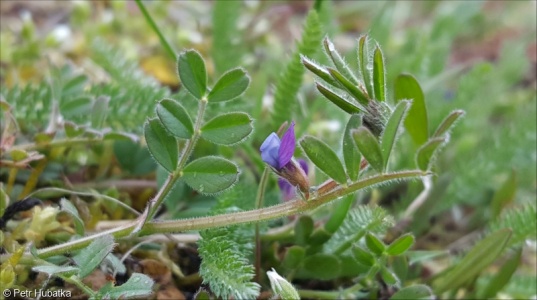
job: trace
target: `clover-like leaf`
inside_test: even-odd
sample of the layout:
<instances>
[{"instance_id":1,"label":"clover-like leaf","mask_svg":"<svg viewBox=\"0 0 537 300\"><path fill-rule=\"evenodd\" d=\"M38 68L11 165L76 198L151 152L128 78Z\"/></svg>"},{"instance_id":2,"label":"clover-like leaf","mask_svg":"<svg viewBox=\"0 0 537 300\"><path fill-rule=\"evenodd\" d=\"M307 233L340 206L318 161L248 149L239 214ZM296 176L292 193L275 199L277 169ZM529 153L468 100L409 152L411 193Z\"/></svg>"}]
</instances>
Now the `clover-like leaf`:
<instances>
[{"instance_id":1,"label":"clover-like leaf","mask_svg":"<svg viewBox=\"0 0 537 300\"><path fill-rule=\"evenodd\" d=\"M146 142L149 150L154 159L169 172L173 172L178 163L178 148L176 139L165 129L160 121L154 118L147 121L144 126L144 133Z\"/></svg>"},{"instance_id":2,"label":"clover-like leaf","mask_svg":"<svg viewBox=\"0 0 537 300\"><path fill-rule=\"evenodd\" d=\"M202 57L197 51L193 50L187 50L179 55L178 64L178 73L182 84L195 98L199 100L203 98L206 94L207 88L207 73L204 61Z\"/></svg>"},{"instance_id":3,"label":"clover-like leaf","mask_svg":"<svg viewBox=\"0 0 537 300\"><path fill-rule=\"evenodd\" d=\"M386 252L389 255L393 256L400 255L406 252L414 243L414 239L413 235L409 234L405 234L400 237L394 241L387 247Z\"/></svg>"},{"instance_id":4,"label":"clover-like leaf","mask_svg":"<svg viewBox=\"0 0 537 300\"><path fill-rule=\"evenodd\" d=\"M326 144L320 140L314 137L310 136L305 136L300 142L301 146L308 157L319 169L339 183L346 183L347 178L343 166L340 161L335 152Z\"/></svg>"},{"instance_id":5,"label":"clover-like leaf","mask_svg":"<svg viewBox=\"0 0 537 300\"><path fill-rule=\"evenodd\" d=\"M440 147L444 144L446 137L439 137L437 138L432 138L429 140L419 148L416 154L416 163L418 167L422 170L428 170L431 166L431 164L434 160L435 154Z\"/></svg>"},{"instance_id":6,"label":"clover-like leaf","mask_svg":"<svg viewBox=\"0 0 537 300\"><path fill-rule=\"evenodd\" d=\"M224 158L212 156L208 156L197 159L193 161L184 168L182 177L189 186L201 193L210 194L221 192L231 187L238 179L239 170L235 164Z\"/></svg>"},{"instance_id":7,"label":"clover-like leaf","mask_svg":"<svg viewBox=\"0 0 537 300\"><path fill-rule=\"evenodd\" d=\"M222 114L208 121L201 129L201 136L205 139L216 144L227 145L231 145L239 143L246 139L249 136L253 129L252 120L248 114L240 112L234 112L232 113Z\"/></svg>"},{"instance_id":8,"label":"clover-like leaf","mask_svg":"<svg viewBox=\"0 0 537 300\"><path fill-rule=\"evenodd\" d=\"M156 111L157 115L161 122L164 126L170 133L176 137L180 138L187 139L191 138L193 131L193 126L192 121L188 113L183 106L176 101L171 99L163 99L157 104Z\"/></svg>"},{"instance_id":9,"label":"clover-like leaf","mask_svg":"<svg viewBox=\"0 0 537 300\"><path fill-rule=\"evenodd\" d=\"M312 276L317 279L324 280L328 280L333 279L338 277L341 272L341 262L337 256L329 254L318 253L307 257L304 261L304 269Z\"/></svg>"},{"instance_id":10,"label":"clover-like leaf","mask_svg":"<svg viewBox=\"0 0 537 300\"><path fill-rule=\"evenodd\" d=\"M106 299L118 299L135 298L146 297L152 294L152 289L154 282L150 277L144 274L138 273L133 273L128 281L119 286L116 286L108 290L105 294L103 298Z\"/></svg>"},{"instance_id":11,"label":"clover-like leaf","mask_svg":"<svg viewBox=\"0 0 537 300\"><path fill-rule=\"evenodd\" d=\"M244 93L248 87L250 82L250 78L242 68L237 68L229 71L222 75L216 83L213 88L210 92L207 98L209 102L222 102L232 100L238 97Z\"/></svg>"},{"instance_id":12,"label":"clover-like leaf","mask_svg":"<svg viewBox=\"0 0 537 300\"><path fill-rule=\"evenodd\" d=\"M365 237L365 241L368 248L370 250L378 256L380 256L385 251L386 247L383 242L379 239L373 234L371 233L367 233Z\"/></svg>"},{"instance_id":13,"label":"clover-like leaf","mask_svg":"<svg viewBox=\"0 0 537 300\"><path fill-rule=\"evenodd\" d=\"M340 83L348 93L354 97L358 102L367 107L369 100L367 96L358 86L359 85L354 84L345 77L339 72L336 70L332 68L327 68L332 77Z\"/></svg>"},{"instance_id":14,"label":"clover-like leaf","mask_svg":"<svg viewBox=\"0 0 537 300\"><path fill-rule=\"evenodd\" d=\"M358 106L352 103L345 99L329 88L317 82L316 81L316 86L319 92L324 96L330 101L340 108L346 112L350 114L355 114L360 112L361 110Z\"/></svg>"},{"instance_id":15,"label":"clover-like leaf","mask_svg":"<svg viewBox=\"0 0 537 300\"><path fill-rule=\"evenodd\" d=\"M375 257L369 252L359 246L355 246L352 248L352 252L355 259L361 264L368 267L372 267L375 263Z\"/></svg>"}]
</instances>

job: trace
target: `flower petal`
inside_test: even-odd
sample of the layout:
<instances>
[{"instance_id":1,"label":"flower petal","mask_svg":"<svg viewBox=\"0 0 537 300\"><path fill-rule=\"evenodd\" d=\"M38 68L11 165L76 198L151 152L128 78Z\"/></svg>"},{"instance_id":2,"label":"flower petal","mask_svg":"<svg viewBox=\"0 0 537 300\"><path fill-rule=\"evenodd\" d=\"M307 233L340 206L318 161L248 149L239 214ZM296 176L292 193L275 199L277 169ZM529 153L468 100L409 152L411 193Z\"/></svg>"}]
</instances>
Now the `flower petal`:
<instances>
[{"instance_id":1,"label":"flower petal","mask_svg":"<svg viewBox=\"0 0 537 300\"><path fill-rule=\"evenodd\" d=\"M296 188L293 186L286 180L282 178L278 178L278 184L281 191L282 192L283 200L286 201L292 200L295 196L296 194Z\"/></svg>"},{"instance_id":2,"label":"flower petal","mask_svg":"<svg viewBox=\"0 0 537 300\"><path fill-rule=\"evenodd\" d=\"M283 168L290 161L293 156L296 146L296 142L294 130L295 123L293 121L285 133L282 138L280 147L278 152L279 158L279 168Z\"/></svg>"},{"instance_id":3,"label":"flower petal","mask_svg":"<svg viewBox=\"0 0 537 300\"><path fill-rule=\"evenodd\" d=\"M308 166L307 162L303 159L298 159L298 162L300 166L306 175L308 174L309 167Z\"/></svg>"},{"instance_id":4,"label":"flower petal","mask_svg":"<svg viewBox=\"0 0 537 300\"><path fill-rule=\"evenodd\" d=\"M266 163L270 165L274 168L279 169L279 160L278 158L280 146L280 140L276 133L273 132L267 137L263 143L260 148L262 160Z\"/></svg>"}]
</instances>

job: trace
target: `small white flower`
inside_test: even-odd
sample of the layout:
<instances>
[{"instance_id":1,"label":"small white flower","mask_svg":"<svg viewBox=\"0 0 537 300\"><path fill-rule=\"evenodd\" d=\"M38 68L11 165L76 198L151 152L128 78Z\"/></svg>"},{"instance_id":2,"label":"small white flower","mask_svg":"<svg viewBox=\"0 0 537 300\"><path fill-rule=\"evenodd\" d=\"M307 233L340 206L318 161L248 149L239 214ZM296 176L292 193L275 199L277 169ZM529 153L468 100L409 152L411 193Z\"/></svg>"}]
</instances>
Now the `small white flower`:
<instances>
[{"instance_id":1,"label":"small white flower","mask_svg":"<svg viewBox=\"0 0 537 300\"><path fill-rule=\"evenodd\" d=\"M273 269L271 271L267 271L267 275L269 278L274 295L278 295L284 300L289 300L300 299L300 298L298 293L291 283L289 283L286 279L282 277Z\"/></svg>"}]
</instances>

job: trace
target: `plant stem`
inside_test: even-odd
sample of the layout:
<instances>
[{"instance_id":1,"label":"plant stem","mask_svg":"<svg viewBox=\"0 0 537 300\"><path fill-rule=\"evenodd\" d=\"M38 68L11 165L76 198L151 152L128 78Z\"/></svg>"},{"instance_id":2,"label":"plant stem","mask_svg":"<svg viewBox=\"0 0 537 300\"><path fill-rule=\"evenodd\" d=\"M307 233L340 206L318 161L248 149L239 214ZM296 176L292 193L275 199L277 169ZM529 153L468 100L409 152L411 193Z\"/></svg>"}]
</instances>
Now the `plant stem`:
<instances>
[{"instance_id":1,"label":"plant stem","mask_svg":"<svg viewBox=\"0 0 537 300\"><path fill-rule=\"evenodd\" d=\"M173 233L194 230L198 230L249 223L255 223L292 215L298 213L315 209L345 195L352 193L365 188L369 188L375 185L386 183L391 181L409 179L426 175L429 173L418 170L413 170L394 173L375 175L352 183L345 187L341 187L324 194L313 197L308 201L305 201L300 198L284 203L268 207L247 211L205 217L168 221L154 221L147 223L141 228L140 235L148 235L158 233ZM116 228L62 244L38 250L38 255L43 258L61 254L78 249L83 248L97 238L109 234L113 235L116 239L128 236L139 223L136 219L132 223ZM6 259L3 255L1 261Z\"/></svg>"},{"instance_id":2,"label":"plant stem","mask_svg":"<svg viewBox=\"0 0 537 300\"><path fill-rule=\"evenodd\" d=\"M259 223L256 223L255 228L255 276L254 281L259 283L260 276L259 278L260 273L261 263L261 241L259 229ZM261 178L256 197L256 201L255 208L260 209L263 205L265 192L268 181L269 170L266 166Z\"/></svg>"},{"instance_id":3,"label":"plant stem","mask_svg":"<svg viewBox=\"0 0 537 300\"><path fill-rule=\"evenodd\" d=\"M176 60L176 53L171 46L167 41L158 27L151 16L149 14L141 0L135 0L136 3L138 7L144 16L144 17L150 26L155 32L158 36L161 44L166 50L170 56L173 60Z\"/></svg>"},{"instance_id":4,"label":"plant stem","mask_svg":"<svg viewBox=\"0 0 537 300\"><path fill-rule=\"evenodd\" d=\"M47 143L43 143L39 144L33 143L23 144L12 147L10 150L23 150L27 151L43 149L43 148L62 147L72 146L77 144L86 145L96 142L100 142L103 140L100 138L73 138L69 139L64 139L54 140Z\"/></svg>"}]
</instances>

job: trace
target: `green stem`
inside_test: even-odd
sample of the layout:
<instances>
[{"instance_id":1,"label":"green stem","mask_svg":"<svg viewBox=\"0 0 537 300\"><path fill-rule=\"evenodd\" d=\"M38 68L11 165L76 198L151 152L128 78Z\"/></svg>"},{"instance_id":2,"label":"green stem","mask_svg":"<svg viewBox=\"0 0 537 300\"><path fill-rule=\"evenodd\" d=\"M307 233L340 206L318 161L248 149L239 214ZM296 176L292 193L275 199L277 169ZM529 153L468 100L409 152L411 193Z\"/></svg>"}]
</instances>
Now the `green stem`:
<instances>
[{"instance_id":1,"label":"green stem","mask_svg":"<svg viewBox=\"0 0 537 300\"><path fill-rule=\"evenodd\" d=\"M259 283L260 276L259 278L260 273L261 263L261 240L260 236L259 223L256 223L255 228L255 281ZM260 209L263 205L265 192L268 181L269 176L269 169L265 167L264 171L261 178L256 197L255 209Z\"/></svg>"},{"instance_id":2,"label":"green stem","mask_svg":"<svg viewBox=\"0 0 537 300\"><path fill-rule=\"evenodd\" d=\"M161 44L167 51L171 58L174 60L176 59L176 53L171 46L167 41L160 30L157 25L149 14L141 0L135 0L136 3L138 7L144 16L144 17L151 27L159 37Z\"/></svg>"},{"instance_id":3,"label":"green stem","mask_svg":"<svg viewBox=\"0 0 537 300\"><path fill-rule=\"evenodd\" d=\"M387 174L380 174L357 181L350 184L346 187L339 187L327 193L310 198L310 200L305 201L300 198L284 203L268 207L247 211L197 218L168 221L153 221L145 224L141 230L140 235L148 235L158 233L172 233L193 230L198 230L228 226L249 223L255 223L288 216L315 209L345 195L352 193L365 188L395 180L409 179L426 175L429 173L418 170L414 170ZM138 224L138 221L134 221L126 225L62 244L38 250L38 255L43 258L61 254L78 249L83 248L97 238L109 234L117 238L127 237ZM1 261L5 259L3 255Z\"/></svg>"},{"instance_id":4,"label":"green stem","mask_svg":"<svg viewBox=\"0 0 537 300\"><path fill-rule=\"evenodd\" d=\"M86 145L102 141L102 138L74 138L70 139L66 139L54 140L47 143L38 144L34 143L23 144L13 147L9 150L22 150L29 151L42 149L46 148L61 147L66 147L75 145L79 144L82 145Z\"/></svg>"}]
</instances>

